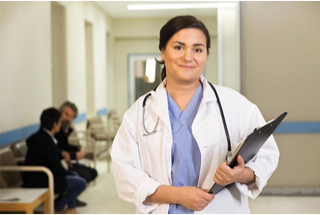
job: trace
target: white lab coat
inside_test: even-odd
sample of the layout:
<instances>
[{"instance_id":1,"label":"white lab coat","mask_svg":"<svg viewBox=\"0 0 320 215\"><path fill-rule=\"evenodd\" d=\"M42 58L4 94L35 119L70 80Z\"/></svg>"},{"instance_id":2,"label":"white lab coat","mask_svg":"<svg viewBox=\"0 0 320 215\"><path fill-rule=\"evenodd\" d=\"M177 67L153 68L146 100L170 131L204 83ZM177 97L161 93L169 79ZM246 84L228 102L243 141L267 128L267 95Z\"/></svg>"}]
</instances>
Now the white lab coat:
<instances>
[{"instance_id":1,"label":"white lab coat","mask_svg":"<svg viewBox=\"0 0 320 215\"><path fill-rule=\"evenodd\" d=\"M168 110L167 97L164 80L147 100L145 117L144 121L148 131L152 131L159 117L160 118L156 133L143 137L144 132L142 119L143 111L142 104L144 96L139 98L124 115L122 123L114 140L111 154L114 174L118 194L122 199L135 204L137 213L168 213L169 204L143 204L146 197L154 193L159 185L172 185L171 172L171 159L172 135ZM203 98L192 126L192 132L199 146L201 154L201 166L198 187L209 189L212 185L215 172L224 160L227 153L227 142L215 94L204 77L200 77L203 84ZM202 211L195 211L195 213L250 213L248 205L248 196L255 199L260 193L277 166L279 157L279 152L274 138L270 137L254 158L245 165L255 171L256 179L255 183L249 185L238 183L220 192L210 204ZM265 124L265 120L256 106L234 90L220 86L215 86L222 104L232 144L232 151L234 151L239 143L258 126Z\"/></svg>"}]
</instances>

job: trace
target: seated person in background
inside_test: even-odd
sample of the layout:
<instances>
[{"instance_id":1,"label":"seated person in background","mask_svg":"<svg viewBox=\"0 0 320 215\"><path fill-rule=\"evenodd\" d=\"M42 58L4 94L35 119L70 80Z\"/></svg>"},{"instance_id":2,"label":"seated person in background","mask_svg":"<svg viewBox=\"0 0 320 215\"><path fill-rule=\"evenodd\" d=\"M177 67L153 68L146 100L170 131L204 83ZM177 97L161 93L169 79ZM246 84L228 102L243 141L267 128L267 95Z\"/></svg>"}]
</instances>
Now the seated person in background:
<instances>
[{"instance_id":1,"label":"seated person in background","mask_svg":"<svg viewBox=\"0 0 320 215\"><path fill-rule=\"evenodd\" d=\"M68 139L69 135L71 134L73 130L71 126L72 121L77 117L78 111L76 106L73 102L66 101L61 105L60 110L62 118L61 127L60 131L54 136L58 142L57 146L60 151L61 149L61 155L69 165L69 170L74 171L84 178L88 183L92 181L97 177L97 173L96 169L88 167L79 163L70 163L70 160L80 160L85 157L85 153L84 149L80 146L74 146L69 144ZM77 199L77 206L85 206L85 203Z\"/></svg>"},{"instance_id":2,"label":"seated person in background","mask_svg":"<svg viewBox=\"0 0 320 215\"><path fill-rule=\"evenodd\" d=\"M28 138L26 142L28 147L25 161L25 165L40 166L44 166L50 169L54 177L54 192L57 194L63 194L55 202L55 211L61 211L67 203L68 207L67 213L76 213L75 209L76 203L76 197L86 188L86 181L81 177L72 175L68 175L68 173L61 164L60 160L60 156L56 146L57 141L54 137L55 133L59 132L61 125L61 114L56 108L50 108L43 111L41 115L41 125L39 131ZM45 173L35 172L27 172L23 174L24 187L48 187L48 178Z\"/></svg>"}]
</instances>

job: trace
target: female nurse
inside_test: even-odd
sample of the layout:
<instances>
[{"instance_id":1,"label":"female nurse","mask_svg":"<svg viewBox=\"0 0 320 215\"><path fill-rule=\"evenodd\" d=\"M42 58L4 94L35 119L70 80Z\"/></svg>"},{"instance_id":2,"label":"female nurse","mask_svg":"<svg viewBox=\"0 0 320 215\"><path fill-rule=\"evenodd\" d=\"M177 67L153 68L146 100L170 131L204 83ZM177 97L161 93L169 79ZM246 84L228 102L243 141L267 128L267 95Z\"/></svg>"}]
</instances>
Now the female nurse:
<instances>
[{"instance_id":1,"label":"female nurse","mask_svg":"<svg viewBox=\"0 0 320 215\"><path fill-rule=\"evenodd\" d=\"M204 69L210 46L210 39L208 31L202 22L191 16L178 16L168 21L161 29L159 48L164 66L161 76L163 81L146 100L144 95L134 103L124 115L122 123L114 140L111 154L115 179L118 193L122 199L135 204L137 213L211 213L249 213L248 197L256 198L260 193L277 166L279 157L279 152L273 137L269 138L254 158L245 164L241 156L237 157L238 165L232 169L228 167L224 161L228 151L227 142L216 97L207 80L201 75ZM222 105L232 144L232 152L236 149L240 142L258 126L265 124L265 120L257 107L236 91L225 87L215 85L218 94ZM216 195L207 193L214 182L221 185L233 184Z\"/></svg>"}]
</instances>

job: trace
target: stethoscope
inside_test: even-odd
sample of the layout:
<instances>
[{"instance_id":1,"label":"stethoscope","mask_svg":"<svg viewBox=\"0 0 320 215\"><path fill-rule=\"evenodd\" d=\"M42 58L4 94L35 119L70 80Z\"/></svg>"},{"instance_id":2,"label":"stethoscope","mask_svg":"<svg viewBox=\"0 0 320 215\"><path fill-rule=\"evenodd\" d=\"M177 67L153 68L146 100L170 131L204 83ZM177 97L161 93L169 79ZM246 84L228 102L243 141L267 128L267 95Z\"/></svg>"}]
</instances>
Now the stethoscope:
<instances>
[{"instance_id":1,"label":"stethoscope","mask_svg":"<svg viewBox=\"0 0 320 215\"><path fill-rule=\"evenodd\" d=\"M232 156L231 147L231 143L229 134L224 114L220 100L217 92L214 86L209 82L208 82L214 92L217 99L218 104L220 111L220 113L224 127L225 132L227 140L228 146L228 150L226 158L226 162L228 163L231 160ZM147 99L151 96L151 93L148 93L144 98L142 106L143 108L143 127L146 133L143 134L143 136L147 136L153 134L157 132L157 128L159 123L159 116L158 118L155 126L153 130L152 131L148 131L146 128L144 119L145 113L145 107ZM155 88L153 91L154 91L157 89Z\"/></svg>"}]
</instances>

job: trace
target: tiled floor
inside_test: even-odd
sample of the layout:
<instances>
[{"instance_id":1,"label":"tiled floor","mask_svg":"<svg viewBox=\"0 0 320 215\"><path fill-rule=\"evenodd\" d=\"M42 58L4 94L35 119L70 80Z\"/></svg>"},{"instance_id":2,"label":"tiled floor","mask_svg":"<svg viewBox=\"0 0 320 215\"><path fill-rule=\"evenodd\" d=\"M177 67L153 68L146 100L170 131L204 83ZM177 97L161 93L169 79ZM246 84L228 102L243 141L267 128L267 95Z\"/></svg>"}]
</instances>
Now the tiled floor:
<instances>
[{"instance_id":1,"label":"tiled floor","mask_svg":"<svg viewBox=\"0 0 320 215\"><path fill-rule=\"evenodd\" d=\"M96 184L91 184L79 198L89 204L85 207L77 208L77 212L83 214L120 214L135 213L135 206L122 200L117 196L114 179L112 173L107 173L106 161L99 161L97 167L99 174L98 178L96 180ZM301 214L299 213L308 214L313 213L320 214L320 196L316 197L291 197L269 196L260 196L255 200L249 199L249 202L251 213L257 214Z\"/></svg>"}]
</instances>

